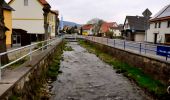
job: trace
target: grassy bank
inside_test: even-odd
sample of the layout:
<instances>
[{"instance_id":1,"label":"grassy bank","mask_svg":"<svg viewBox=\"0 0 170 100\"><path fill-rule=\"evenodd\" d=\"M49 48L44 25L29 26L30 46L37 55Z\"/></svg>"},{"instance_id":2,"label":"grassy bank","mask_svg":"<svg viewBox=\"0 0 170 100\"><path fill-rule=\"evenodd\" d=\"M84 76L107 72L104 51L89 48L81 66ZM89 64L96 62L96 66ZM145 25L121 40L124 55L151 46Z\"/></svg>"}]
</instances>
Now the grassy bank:
<instances>
[{"instance_id":1,"label":"grassy bank","mask_svg":"<svg viewBox=\"0 0 170 100\"><path fill-rule=\"evenodd\" d=\"M62 73L59 71L60 67L60 62L62 59L62 57L63 51L66 46L66 42L64 42L63 45L59 45L61 46L57 48L57 52L55 54L53 59L52 60L53 63L51 64L47 72L47 78L49 78L53 80L54 81L55 81L59 73Z\"/></svg>"},{"instance_id":2,"label":"grassy bank","mask_svg":"<svg viewBox=\"0 0 170 100\"><path fill-rule=\"evenodd\" d=\"M91 44L88 42L81 40L80 39L79 44L82 46L87 49L90 53L94 53L95 54L102 60L110 65L112 65L115 70L116 68L118 74L119 73L124 73L122 74L126 76L130 79L131 79L137 83L137 85L138 85L149 92L150 93L158 98L161 98L161 100L167 100L167 98L169 98L167 93L166 92L166 86L162 84L162 83L157 80L155 80L151 77L148 75L144 74L142 70L136 67L132 66L131 66L128 64L120 61L115 58L107 53L106 53L101 50L97 49L96 45L92 44Z\"/></svg>"}]
</instances>

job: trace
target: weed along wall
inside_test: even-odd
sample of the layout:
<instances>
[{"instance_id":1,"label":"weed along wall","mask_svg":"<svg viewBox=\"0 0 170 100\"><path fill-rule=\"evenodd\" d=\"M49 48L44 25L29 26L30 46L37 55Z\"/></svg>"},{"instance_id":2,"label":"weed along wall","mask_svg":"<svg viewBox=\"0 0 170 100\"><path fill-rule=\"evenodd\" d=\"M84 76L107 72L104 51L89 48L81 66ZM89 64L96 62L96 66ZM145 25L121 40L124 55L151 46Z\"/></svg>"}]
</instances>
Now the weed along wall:
<instances>
[{"instance_id":1,"label":"weed along wall","mask_svg":"<svg viewBox=\"0 0 170 100\"><path fill-rule=\"evenodd\" d=\"M111 55L115 58L123 62L127 63L131 65L139 68L143 70L144 72L145 73L149 75L154 78L154 79L159 80L166 85L170 85L170 63L165 61L163 61L150 57L143 55L137 54L129 51L125 51L121 49L119 49L102 44L101 44L94 42L86 40L86 42L87 42L94 45L97 48L105 52L110 54Z\"/></svg>"},{"instance_id":2,"label":"weed along wall","mask_svg":"<svg viewBox=\"0 0 170 100\"><path fill-rule=\"evenodd\" d=\"M32 58L34 59L30 62L27 62L25 63L15 70L15 72L18 72L19 74L18 80L9 86L8 89L7 88L5 92L0 95L0 100L41 100L40 97L41 99L40 89L44 83L46 83L47 74L49 69L49 67L53 62L52 58L53 59L57 51L58 52L63 50L63 48L64 42L62 41L57 44L52 46L39 55L35 57ZM17 73L13 73L14 77L16 74Z\"/></svg>"}]
</instances>

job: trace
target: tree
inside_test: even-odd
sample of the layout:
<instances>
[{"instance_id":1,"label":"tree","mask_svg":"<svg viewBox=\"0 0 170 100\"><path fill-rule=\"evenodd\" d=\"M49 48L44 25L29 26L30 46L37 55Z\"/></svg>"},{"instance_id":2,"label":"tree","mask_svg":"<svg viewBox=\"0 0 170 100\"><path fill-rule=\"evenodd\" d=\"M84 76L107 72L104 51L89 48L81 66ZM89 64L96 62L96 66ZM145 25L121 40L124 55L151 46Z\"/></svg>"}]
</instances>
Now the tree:
<instances>
[{"instance_id":1,"label":"tree","mask_svg":"<svg viewBox=\"0 0 170 100\"><path fill-rule=\"evenodd\" d=\"M3 4L6 3L4 0L0 0L0 53L5 52L7 51L6 44L6 37L5 33L7 30L7 28L5 26L4 19L3 8ZM7 55L3 55L2 57L1 55L1 64L3 65L8 63L9 61L8 56Z\"/></svg>"},{"instance_id":2,"label":"tree","mask_svg":"<svg viewBox=\"0 0 170 100\"><path fill-rule=\"evenodd\" d=\"M42 9L44 13L43 12L44 18L44 27L45 33L44 40L47 40L49 38L48 29L49 25L47 20L48 14L50 11L51 6L47 4L45 5L44 5L43 9Z\"/></svg>"},{"instance_id":3,"label":"tree","mask_svg":"<svg viewBox=\"0 0 170 100\"><path fill-rule=\"evenodd\" d=\"M99 34L100 30L100 29L104 21L102 20L98 20L98 22L94 24L93 33L97 36L99 36L100 32Z\"/></svg>"},{"instance_id":4,"label":"tree","mask_svg":"<svg viewBox=\"0 0 170 100\"><path fill-rule=\"evenodd\" d=\"M102 25L104 21L102 19L96 18L94 18L92 19L86 23L89 24L93 24L94 26L92 32L95 33L93 34L97 36L101 36L101 34L99 32Z\"/></svg>"}]
</instances>

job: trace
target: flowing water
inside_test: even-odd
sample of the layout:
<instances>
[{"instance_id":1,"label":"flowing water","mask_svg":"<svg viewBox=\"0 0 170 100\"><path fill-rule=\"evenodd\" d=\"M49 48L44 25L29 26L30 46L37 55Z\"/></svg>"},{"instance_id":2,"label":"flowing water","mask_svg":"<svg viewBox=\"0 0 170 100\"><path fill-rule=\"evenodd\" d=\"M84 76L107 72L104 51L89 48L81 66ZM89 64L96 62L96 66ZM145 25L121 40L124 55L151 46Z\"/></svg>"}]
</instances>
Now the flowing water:
<instances>
[{"instance_id":1,"label":"flowing water","mask_svg":"<svg viewBox=\"0 0 170 100\"><path fill-rule=\"evenodd\" d=\"M52 92L54 93L54 96L52 96L51 100L152 100L151 98L147 96L144 92L133 83L128 80L127 78L120 74L117 74L110 65L106 64L93 54L89 53L75 42L73 43L68 43L68 45L72 47L75 50L71 51L65 51L63 55L64 59L61 63L61 69L60 69L63 73L58 76L58 80L52 84L53 86Z\"/></svg>"}]
</instances>

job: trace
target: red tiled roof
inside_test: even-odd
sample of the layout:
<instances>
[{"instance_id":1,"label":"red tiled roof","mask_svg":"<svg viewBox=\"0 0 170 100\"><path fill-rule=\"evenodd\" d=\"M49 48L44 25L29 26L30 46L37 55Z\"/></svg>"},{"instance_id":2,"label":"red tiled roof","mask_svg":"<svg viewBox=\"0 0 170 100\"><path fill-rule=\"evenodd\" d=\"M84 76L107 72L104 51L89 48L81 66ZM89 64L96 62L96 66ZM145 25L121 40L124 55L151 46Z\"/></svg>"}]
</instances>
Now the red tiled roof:
<instances>
[{"instance_id":1,"label":"red tiled roof","mask_svg":"<svg viewBox=\"0 0 170 100\"><path fill-rule=\"evenodd\" d=\"M88 24L81 27L83 28L81 29L85 30L89 30L94 26L92 24Z\"/></svg>"},{"instance_id":2,"label":"red tiled roof","mask_svg":"<svg viewBox=\"0 0 170 100\"><path fill-rule=\"evenodd\" d=\"M43 5L49 4L46 0L37 0ZM9 4L13 1L15 0L10 0L8 4Z\"/></svg>"},{"instance_id":3,"label":"red tiled roof","mask_svg":"<svg viewBox=\"0 0 170 100\"><path fill-rule=\"evenodd\" d=\"M49 3L45 0L38 0L41 4L45 5Z\"/></svg>"},{"instance_id":4,"label":"red tiled roof","mask_svg":"<svg viewBox=\"0 0 170 100\"><path fill-rule=\"evenodd\" d=\"M101 27L101 29L100 29L102 33L108 32L109 30L109 28L117 28L118 26L116 22L110 22L112 23L104 22Z\"/></svg>"}]
</instances>

